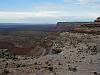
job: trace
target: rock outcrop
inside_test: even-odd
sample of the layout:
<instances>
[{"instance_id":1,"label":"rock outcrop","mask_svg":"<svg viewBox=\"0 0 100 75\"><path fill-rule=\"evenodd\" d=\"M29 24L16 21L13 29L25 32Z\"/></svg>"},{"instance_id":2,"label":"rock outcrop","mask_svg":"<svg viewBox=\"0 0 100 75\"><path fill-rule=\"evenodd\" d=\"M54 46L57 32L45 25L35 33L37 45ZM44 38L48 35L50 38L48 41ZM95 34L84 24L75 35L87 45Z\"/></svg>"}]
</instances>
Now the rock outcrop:
<instances>
[{"instance_id":1,"label":"rock outcrop","mask_svg":"<svg viewBox=\"0 0 100 75\"><path fill-rule=\"evenodd\" d=\"M75 32L84 33L96 34L100 34L100 17L98 17L94 22L88 23L84 23L79 26L81 27L76 27L74 30Z\"/></svg>"}]
</instances>

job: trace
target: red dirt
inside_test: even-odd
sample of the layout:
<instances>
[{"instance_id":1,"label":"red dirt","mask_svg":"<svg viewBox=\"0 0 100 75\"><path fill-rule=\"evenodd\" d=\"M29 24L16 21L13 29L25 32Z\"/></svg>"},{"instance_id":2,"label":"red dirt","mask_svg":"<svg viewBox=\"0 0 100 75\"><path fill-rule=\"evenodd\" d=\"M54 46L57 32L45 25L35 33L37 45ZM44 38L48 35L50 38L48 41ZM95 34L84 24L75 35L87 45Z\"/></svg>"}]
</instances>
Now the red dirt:
<instances>
[{"instance_id":1,"label":"red dirt","mask_svg":"<svg viewBox=\"0 0 100 75\"><path fill-rule=\"evenodd\" d=\"M7 42L0 42L0 49L8 49L11 54L19 54L17 55L21 54L25 54L29 53L32 49L33 48L19 48L15 47L13 43Z\"/></svg>"}]
</instances>

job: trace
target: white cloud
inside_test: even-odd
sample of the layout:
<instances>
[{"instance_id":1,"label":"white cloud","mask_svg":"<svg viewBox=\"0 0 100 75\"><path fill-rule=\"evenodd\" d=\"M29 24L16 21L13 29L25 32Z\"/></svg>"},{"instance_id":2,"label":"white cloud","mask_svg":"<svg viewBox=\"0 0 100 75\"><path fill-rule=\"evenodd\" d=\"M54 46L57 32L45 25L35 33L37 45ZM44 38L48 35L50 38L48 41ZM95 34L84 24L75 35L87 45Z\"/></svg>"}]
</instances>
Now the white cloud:
<instances>
[{"instance_id":1,"label":"white cloud","mask_svg":"<svg viewBox=\"0 0 100 75\"><path fill-rule=\"evenodd\" d=\"M82 4L86 4L92 1L93 0L77 0Z\"/></svg>"},{"instance_id":2,"label":"white cloud","mask_svg":"<svg viewBox=\"0 0 100 75\"><path fill-rule=\"evenodd\" d=\"M79 4L96 4L100 3L100 0L77 0L81 3Z\"/></svg>"},{"instance_id":3,"label":"white cloud","mask_svg":"<svg viewBox=\"0 0 100 75\"><path fill-rule=\"evenodd\" d=\"M65 0L63 1L67 3L78 4L86 4L84 5L89 4L99 4L100 2L100 0Z\"/></svg>"},{"instance_id":4,"label":"white cloud","mask_svg":"<svg viewBox=\"0 0 100 75\"><path fill-rule=\"evenodd\" d=\"M44 21L42 20L50 22L50 20L56 20L54 21L62 20L62 17L64 21L65 20L69 17L74 17L79 19L86 18L94 18L94 19L98 16L100 16L100 13L96 11L91 10L87 10L86 8L86 10L82 10L82 12L80 9L81 8L79 7L75 7L78 8L76 9L74 9L73 7L69 7L69 4L68 6L65 4L60 4L50 3L46 3L48 4L37 5L33 7L33 11L27 12L14 12L10 11L8 12L4 11L0 11L0 20L4 20L17 21L24 21L29 20L34 21L32 20L37 21L39 20ZM77 0L77 2L84 3L84 4L89 2L91 0ZM70 0L64 0L68 2ZM76 0L71 0L71 2L72 2ZM76 10L78 9L81 11L79 11Z\"/></svg>"},{"instance_id":5,"label":"white cloud","mask_svg":"<svg viewBox=\"0 0 100 75\"><path fill-rule=\"evenodd\" d=\"M32 18L44 18L48 17L48 18L57 16L55 14L58 12L48 11L40 11L38 12L0 12L0 19L19 19Z\"/></svg>"},{"instance_id":6,"label":"white cloud","mask_svg":"<svg viewBox=\"0 0 100 75\"><path fill-rule=\"evenodd\" d=\"M23 20L29 18L42 18L40 19L45 18L57 18L69 16L83 17L94 17L92 18L99 16L100 14L99 13L95 13L91 12L85 13L82 15L82 13L74 13L66 11L41 11L39 12L0 12L0 19L13 20Z\"/></svg>"}]
</instances>

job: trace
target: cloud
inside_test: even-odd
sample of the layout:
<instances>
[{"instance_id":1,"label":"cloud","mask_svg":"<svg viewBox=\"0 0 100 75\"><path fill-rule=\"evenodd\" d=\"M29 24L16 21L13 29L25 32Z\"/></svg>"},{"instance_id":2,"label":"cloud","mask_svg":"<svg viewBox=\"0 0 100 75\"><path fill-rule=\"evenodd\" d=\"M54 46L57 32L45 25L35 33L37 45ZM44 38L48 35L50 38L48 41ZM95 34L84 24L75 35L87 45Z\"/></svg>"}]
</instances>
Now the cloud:
<instances>
[{"instance_id":1,"label":"cloud","mask_svg":"<svg viewBox=\"0 0 100 75\"><path fill-rule=\"evenodd\" d=\"M0 19L19 19L32 18L44 18L48 17L48 18L57 16L55 14L58 12L48 11L40 11L38 12L0 12Z\"/></svg>"},{"instance_id":2,"label":"cloud","mask_svg":"<svg viewBox=\"0 0 100 75\"><path fill-rule=\"evenodd\" d=\"M98 0L77 0L81 3L79 4L94 4L92 5L100 3L100 1Z\"/></svg>"},{"instance_id":3,"label":"cloud","mask_svg":"<svg viewBox=\"0 0 100 75\"><path fill-rule=\"evenodd\" d=\"M91 2L93 0L77 0L82 4L86 4Z\"/></svg>"},{"instance_id":4,"label":"cloud","mask_svg":"<svg viewBox=\"0 0 100 75\"><path fill-rule=\"evenodd\" d=\"M63 1L67 3L78 4L86 4L84 5L89 4L100 4L100 0L65 0Z\"/></svg>"},{"instance_id":5,"label":"cloud","mask_svg":"<svg viewBox=\"0 0 100 75\"><path fill-rule=\"evenodd\" d=\"M0 19L13 20L23 20L29 18L27 19L31 18L35 18L33 19L38 18L42 18L40 19L45 18L58 18L67 16L71 16L82 17L94 17L92 18L99 16L100 14L99 13L95 13L91 12L85 13L82 15L82 13L75 13L67 11L41 11L37 12L0 12Z\"/></svg>"},{"instance_id":6,"label":"cloud","mask_svg":"<svg viewBox=\"0 0 100 75\"><path fill-rule=\"evenodd\" d=\"M73 6L71 5L76 4L80 4L78 3L83 4L81 3L85 4L91 2L90 0L63 0L68 3L69 2L69 3L67 6L66 3L62 4L50 3L40 4L36 4L38 5L33 6L33 11L24 12L22 11L23 12L19 11L15 12L11 11L0 11L0 21L5 20L5 21L16 22L14 21L19 22L23 22L21 21L25 22L29 21L29 20L33 22L37 22L38 24L38 21L41 22L39 21L44 22L52 22L56 21L54 22L61 21L69 21L69 17L71 17L70 21L71 20L72 21L74 17L74 21L75 20L79 19L78 20L86 18L84 19L88 18L88 19L90 18L91 19L95 18L94 19L98 16L100 16L100 12L99 14L100 11L97 12L97 9L95 12L92 8L92 11L89 7L89 11L86 7L86 10L84 7L82 10L82 7L78 5ZM70 2L72 3L74 4L69 4L71 3ZM76 6L78 7L75 7Z\"/></svg>"}]
</instances>

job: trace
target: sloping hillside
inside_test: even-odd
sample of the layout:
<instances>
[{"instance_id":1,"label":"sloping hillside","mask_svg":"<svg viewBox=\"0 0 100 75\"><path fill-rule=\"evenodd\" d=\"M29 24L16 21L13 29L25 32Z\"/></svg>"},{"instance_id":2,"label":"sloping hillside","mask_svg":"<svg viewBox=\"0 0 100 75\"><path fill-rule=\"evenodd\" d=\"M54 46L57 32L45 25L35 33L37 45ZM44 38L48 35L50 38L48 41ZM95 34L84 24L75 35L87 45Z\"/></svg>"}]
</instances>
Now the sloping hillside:
<instances>
[{"instance_id":1,"label":"sloping hillside","mask_svg":"<svg viewBox=\"0 0 100 75\"><path fill-rule=\"evenodd\" d=\"M7 61L9 60L4 61L0 60L0 62L4 62L0 65L3 65L7 63L9 65L5 66L7 67L7 71L9 71L8 75L100 75L100 43L100 35L88 34L76 33L62 32L64 33L60 33L60 34L54 41L53 39L53 44L50 49L50 51L47 55L43 56L40 56L40 57L36 59L32 59L31 57L19 57L18 60L14 61ZM3 73L6 71L2 70L0 71ZM20 66L15 67L18 63ZM13 66L11 66L12 64L10 63L14 63ZM21 65L25 65L24 67Z\"/></svg>"},{"instance_id":2,"label":"sloping hillside","mask_svg":"<svg viewBox=\"0 0 100 75\"><path fill-rule=\"evenodd\" d=\"M44 57L39 58L37 61L38 64L38 62L42 62L42 63L41 67L39 64L38 66L41 70L41 68L44 70L36 73L43 73L43 75L52 75L50 74L55 75L55 74L58 75L95 75L95 73L99 73L99 74L96 75L99 75L100 74L100 69L98 66L100 66L100 62L99 58L100 52L100 38L99 40L100 36L98 35L82 34L73 33L69 33L65 32L67 33L61 33L60 37L58 37L58 38L55 42L54 46L52 47L54 51L55 50L61 50L61 53L53 55L49 55ZM48 62L48 64L45 63ZM43 67L44 65L44 69ZM52 71L51 69L52 67Z\"/></svg>"},{"instance_id":3,"label":"sloping hillside","mask_svg":"<svg viewBox=\"0 0 100 75\"><path fill-rule=\"evenodd\" d=\"M98 35L86 34L72 33L64 32L66 33L61 33L61 34L55 42L54 40L54 47L53 45L52 50L61 50L60 53L56 53L51 55L43 56L45 57L41 57L38 59L34 61L36 61L37 65L33 66L37 68L35 71L35 75L100 75L100 67L99 69L100 63L100 36ZM37 64L41 63L40 65Z\"/></svg>"}]
</instances>

